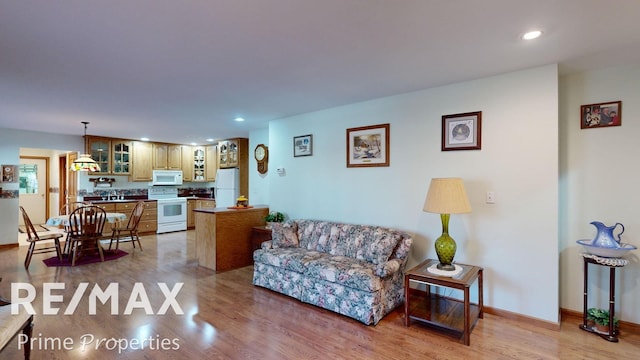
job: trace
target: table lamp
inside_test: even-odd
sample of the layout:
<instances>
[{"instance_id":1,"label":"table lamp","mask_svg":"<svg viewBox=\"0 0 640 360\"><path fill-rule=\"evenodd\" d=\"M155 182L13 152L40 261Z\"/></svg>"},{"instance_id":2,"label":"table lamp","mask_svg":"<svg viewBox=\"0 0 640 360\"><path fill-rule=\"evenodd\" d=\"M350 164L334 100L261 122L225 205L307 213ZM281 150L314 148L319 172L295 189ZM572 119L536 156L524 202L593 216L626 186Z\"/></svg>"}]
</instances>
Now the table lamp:
<instances>
[{"instance_id":1,"label":"table lamp","mask_svg":"<svg viewBox=\"0 0 640 360\"><path fill-rule=\"evenodd\" d=\"M443 234L435 241L435 249L440 262L437 266L437 269L445 271L454 271L455 267L452 263L457 248L456 243L452 237L448 234L448 226L450 214L465 213L471 212L471 207L469 203L462 178L432 178L430 184L423 211L433 213L439 213L441 217Z\"/></svg>"}]
</instances>

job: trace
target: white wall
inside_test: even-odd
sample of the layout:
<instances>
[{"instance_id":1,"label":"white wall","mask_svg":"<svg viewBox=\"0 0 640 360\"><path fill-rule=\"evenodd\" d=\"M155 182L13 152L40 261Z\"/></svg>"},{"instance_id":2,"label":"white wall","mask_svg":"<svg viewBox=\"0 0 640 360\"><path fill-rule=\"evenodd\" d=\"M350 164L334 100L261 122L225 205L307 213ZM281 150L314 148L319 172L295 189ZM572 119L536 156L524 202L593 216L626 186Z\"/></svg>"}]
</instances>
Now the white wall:
<instances>
[{"instance_id":1,"label":"white wall","mask_svg":"<svg viewBox=\"0 0 640 360\"><path fill-rule=\"evenodd\" d=\"M84 148L83 140L82 136L60 135L47 133L6 129L0 129L0 164L7 164L16 165L20 163L20 148L60 149L58 150L78 151ZM10 199L0 198L0 244L7 244L18 243L18 197ZM5 190L19 190L19 183L0 183L0 186Z\"/></svg>"},{"instance_id":2,"label":"white wall","mask_svg":"<svg viewBox=\"0 0 640 360\"><path fill-rule=\"evenodd\" d=\"M276 164L271 159L271 150L269 146L269 132L267 127L263 129L255 130L250 133L249 140L249 195L248 193L250 204L269 204L269 174L276 174ZM257 173L257 163L254 156L254 149L259 144L263 144L269 147L268 173L264 174Z\"/></svg>"},{"instance_id":3,"label":"white wall","mask_svg":"<svg viewBox=\"0 0 640 360\"><path fill-rule=\"evenodd\" d=\"M560 176L559 180L561 192L559 221L560 225L561 289L561 307L582 312L583 298L583 261L580 255L583 249L575 243L579 239L593 239L596 233L590 221L600 221L610 226L620 221L627 229L622 236L622 241L640 247L640 220L636 213L640 198L637 186L640 170L636 156L640 151L638 136L640 132L640 90L637 85L640 81L640 65L586 72L563 77L560 81L560 132L561 136L560 151ZM616 316L625 321L640 323L640 263L637 250L626 256L632 263L616 271ZM580 129L580 105L598 103L622 100L622 123L619 127ZM591 265L589 271L589 307L608 308L609 272L607 268Z\"/></svg>"},{"instance_id":4,"label":"white wall","mask_svg":"<svg viewBox=\"0 0 640 360\"><path fill-rule=\"evenodd\" d=\"M271 209L284 212L291 218L313 218L355 223L384 225L404 230L415 236L409 267L427 258L434 258L433 242L442 233L439 215L422 212L422 207L431 177L459 176L464 179L473 209L472 214L452 215L449 232L458 243L456 261L485 267L485 305L557 323L559 306L558 253L558 76L556 64L523 71L344 106L273 121L269 125L270 169L268 175ZM346 168L346 128L391 123L390 167L362 168ZM441 152L441 115L482 110L482 150ZM293 136L313 134L313 156L294 158L292 152ZM490 190L496 193L496 205L485 204L485 193ZM286 175L278 176L273 167L285 167Z\"/></svg>"}]
</instances>

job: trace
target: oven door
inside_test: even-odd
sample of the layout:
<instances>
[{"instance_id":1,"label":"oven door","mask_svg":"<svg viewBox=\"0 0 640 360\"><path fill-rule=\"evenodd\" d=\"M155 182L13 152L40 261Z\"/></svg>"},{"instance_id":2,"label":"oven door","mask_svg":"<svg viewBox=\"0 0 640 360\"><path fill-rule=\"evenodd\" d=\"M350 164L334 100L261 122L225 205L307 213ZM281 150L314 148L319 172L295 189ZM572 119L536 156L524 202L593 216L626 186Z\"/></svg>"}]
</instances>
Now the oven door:
<instances>
[{"instance_id":1,"label":"oven door","mask_svg":"<svg viewBox=\"0 0 640 360\"><path fill-rule=\"evenodd\" d=\"M158 224L158 228L157 233L186 230L187 210L187 202L185 198L175 198L171 199L161 199L157 200Z\"/></svg>"}]
</instances>

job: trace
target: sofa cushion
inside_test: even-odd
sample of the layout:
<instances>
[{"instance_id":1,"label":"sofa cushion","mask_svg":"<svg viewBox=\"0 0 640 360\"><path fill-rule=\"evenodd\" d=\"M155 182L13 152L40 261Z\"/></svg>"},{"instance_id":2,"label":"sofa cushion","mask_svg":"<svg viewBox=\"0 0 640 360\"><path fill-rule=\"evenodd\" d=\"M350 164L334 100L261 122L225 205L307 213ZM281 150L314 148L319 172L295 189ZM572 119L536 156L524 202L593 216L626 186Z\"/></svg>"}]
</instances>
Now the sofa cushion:
<instances>
[{"instance_id":1,"label":"sofa cushion","mask_svg":"<svg viewBox=\"0 0 640 360\"><path fill-rule=\"evenodd\" d=\"M380 278L374 275L375 265L367 261L360 261L353 258L342 256L325 256L309 260L304 270L305 277L324 280L328 282L340 284L352 288L367 291L377 291L383 286Z\"/></svg>"},{"instance_id":2,"label":"sofa cushion","mask_svg":"<svg viewBox=\"0 0 640 360\"><path fill-rule=\"evenodd\" d=\"M322 242L324 245L328 241L327 238L330 233L331 223L325 221L309 220L297 220L298 228L298 237L300 241L299 247L310 250L318 250L318 244Z\"/></svg>"},{"instance_id":3,"label":"sofa cushion","mask_svg":"<svg viewBox=\"0 0 640 360\"><path fill-rule=\"evenodd\" d=\"M277 267L281 267L291 271L303 273L305 268L309 261L328 255L316 251L312 251L299 248L278 248L274 249L259 249L253 252L254 263L262 263Z\"/></svg>"},{"instance_id":4,"label":"sofa cushion","mask_svg":"<svg viewBox=\"0 0 640 360\"><path fill-rule=\"evenodd\" d=\"M298 228L297 223L292 221L280 223L272 223L272 248L294 247L298 247L299 243L298 234Z\"/></svg>"}]
</instances>

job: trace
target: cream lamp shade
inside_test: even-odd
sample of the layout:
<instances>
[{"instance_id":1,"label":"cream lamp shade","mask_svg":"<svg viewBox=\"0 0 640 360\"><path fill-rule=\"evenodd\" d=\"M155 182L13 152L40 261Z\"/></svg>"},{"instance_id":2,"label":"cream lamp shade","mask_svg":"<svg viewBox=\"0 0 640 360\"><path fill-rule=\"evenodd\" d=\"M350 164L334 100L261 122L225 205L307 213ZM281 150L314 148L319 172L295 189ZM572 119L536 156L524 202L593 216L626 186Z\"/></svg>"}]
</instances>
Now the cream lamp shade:
<instances>
[{"instance_id":1,"label":"cream lamp shade","mask_svg":"<svg viewBox=\"0 0 640 360\"><path fill-rule=\"evenodd\" d=\"M445 214L468 213L472 211L464 186L462 178L433 178L430 183L429 190L424 205L423 211L432 213Z\"/></svg>"}]
</instances>

